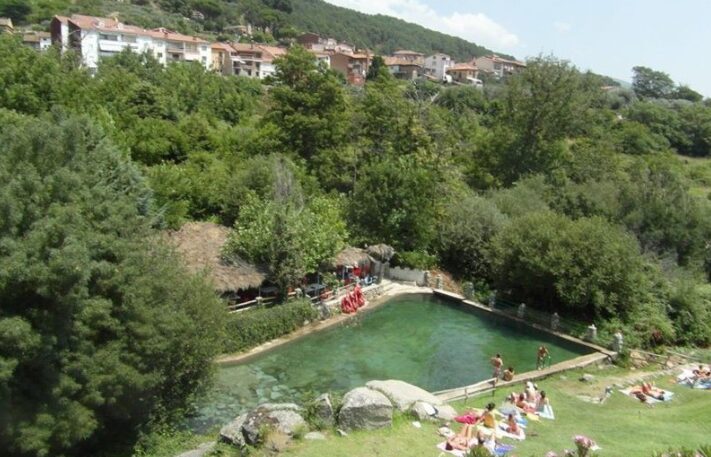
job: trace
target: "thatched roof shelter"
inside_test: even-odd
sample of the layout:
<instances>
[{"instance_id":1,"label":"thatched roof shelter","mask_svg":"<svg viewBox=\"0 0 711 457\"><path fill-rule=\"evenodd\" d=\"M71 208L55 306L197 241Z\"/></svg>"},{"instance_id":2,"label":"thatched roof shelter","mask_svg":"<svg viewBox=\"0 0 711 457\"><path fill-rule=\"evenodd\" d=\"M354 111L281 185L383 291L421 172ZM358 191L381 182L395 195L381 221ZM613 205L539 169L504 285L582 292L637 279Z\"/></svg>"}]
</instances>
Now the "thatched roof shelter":
<instances>
[{"instance_id":1,"label":"thatched roof shelter","mask_svg":"<svg viewBox=\"0 0 711 457\"><path fill-rule=\"evenodd\" d=\"M392 258L395 253L395 249L389 245L383 244L378 244L376 245L368 246L366 250L371 256L380 261L387 262Z\"/></svg>"},{"instance_id":2,"label":"thatched roof shelter","mask_svg":"<svg viewBox=\"0 0 711 457\"><path fill-rule=\"evenodd\" d=\"M265 270L236 257L228 263L222 257L222 248L227 240L229 233L229 229L223 226L206 222L188 222L182 226L180 230L168 232L167 236L183 259L189 270L195 273L206 271L213 282L217 291L222 293L259 287L265 280L267 276Z\"/></svg>"},{"instance_id":3,"label":"thatched roof shelter","mask_svg":"<svg viewBox=\"0 0 711 457\"><path fill-rule=\"evenodd\" d=\"M350 246L345 248L336 255L329 265L333 268L337 268L339 266L355 266L364 265L370 263L372 259L365 250Z\"/></svg>"}]
</instances>

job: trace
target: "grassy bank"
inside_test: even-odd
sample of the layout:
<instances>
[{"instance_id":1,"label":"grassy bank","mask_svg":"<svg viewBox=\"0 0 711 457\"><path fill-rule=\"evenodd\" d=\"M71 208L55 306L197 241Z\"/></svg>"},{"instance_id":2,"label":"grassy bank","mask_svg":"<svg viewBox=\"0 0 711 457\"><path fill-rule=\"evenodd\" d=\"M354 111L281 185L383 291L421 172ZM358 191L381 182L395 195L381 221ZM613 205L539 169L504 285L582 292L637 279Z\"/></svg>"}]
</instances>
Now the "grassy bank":
<instances>
[{"instance_id":1,"label":"grassy bank","mask_svg":"<svg viewBox=\"0 0 711 457\"><path fill-rule=\"evenodd\" d=\"M671 447L690 447L711 443L711 392L695 390L673 384L668 377L657 377L657 385L675 391L675 398L670 402L649 407L616 391L603 406L582 401L578 396L599 396L607 384L637 373L615 368L595 373L597 377L594 383L584 384L577 380L583 372L575 371L543 381L538 385L551 396L557 417L555 421L543 421L529 425L527 441L516 443L515 455L521 457L542 456L549 450L561 451L573 447L572 437L577 434L584 434L596 440L602 448L601 455L639 457L650 457L653 452ZM402 418L396 421L392 429L353 433L343 438L330 435L326 441L309 442L305 441L297 442L282 454L288 456L310 457L435 456L439 454L434 446L441 440L436 433L437 425L425 423L420 430L412 426L409 419ZM492 396L485 396L453 404L459 412L469 407L482 407L489 401L501 402L507 391L501 391ZM259 451L255 455L268 456L269 452Z\"/></svg>"},{"instance_id":2,"label":"grassy bank","mask_svg":"<svg viewBox=\"0 0 711 457\"><path fill-rule=\"evenodd\" d=\"M595 440L601 447L600 456L651 457L655 451L684 447L689 448L711 444L711 392L692 389L674 384L671 376L663 375L655 377L656 384L675 393L674 400L649 407L616 391L604 404L593 404L580 398L600 396L607 385L625 382L645 375L645 371L631 371L619 368L610 368L603 370L585 371L596 375L592 383L583 383L578 380L584 371L571 371L540 382L539 387L547 392L551 399L556 413L556 421L531 422L527 430L528 437L526 441L514 444L516 448L512 456L525 457L542 457L551 449L559 453L566 448L573 448L572 436L583 434ZM345 437L340 437L331 432L325 432L327 439L323 441L296 441L277 454L287 457L388 457L415 456L432 457L440 455L435 446L441 439L437 434L438 423L423 423L420 429L413 427L411 418L400 416L395 418L392 428L373 431L354 432ZM214 440L217 434L216 429L211 433L200 436L183 433L155 436L147 441L149 450L135 454L142 457L173 457L203 442ZM473 407L480 408L492 400L499 405L509 390L502 390L493 394L454 403L454 407L461 412ZM211 456L239 457L237 450L226 445L218 445ZM251 457L264 457L278 455L272 450L260 449L250 452ZM452 424L453 429L458 430L458 424Z\"/></svg>"}]
</instances>

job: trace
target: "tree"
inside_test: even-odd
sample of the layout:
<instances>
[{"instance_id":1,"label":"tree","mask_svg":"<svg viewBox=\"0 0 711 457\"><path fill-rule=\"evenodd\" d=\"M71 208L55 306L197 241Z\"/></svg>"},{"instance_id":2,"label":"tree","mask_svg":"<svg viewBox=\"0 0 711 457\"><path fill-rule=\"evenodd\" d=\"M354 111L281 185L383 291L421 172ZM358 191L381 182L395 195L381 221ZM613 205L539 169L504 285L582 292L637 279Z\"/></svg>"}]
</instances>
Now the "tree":
<instances>
[{"instance_id":1,"label":"tree","mask_svg":"<svg viewBox=\"0 0 711 457\"><path fill-rule=\"evenodd\" d=\"M437 177L429 168L420 163L411 155L401 157L384 157L364 167L354 189L354 194L348 209L354 234L363 242L372 243L386 242L403 251L427 250L434 237L434 222L436 211Z\"/></svg>"},{"instance_id":2,"label":"tree","mask_svg":"<svg viewBox=\"0 0 711 457\"><path fill-rule=\"evenodd\" d=\"M701 102L703 99L703 95L695 91L688 86L684 85L679 85L672 94L671 98L687 100L693 102Z\"/></svg>"},{"instance_id":3,"label":"tree","mask_svg":"<svg viewBox=\"0 0 711 457\"><path fill-rule=\"evenodd\" d=\"M649 288L645 274L645 264L636 240L619 228L600 218L582 218L574 221L550 212L534 213L515 219L493 238L490 259L493 266L493 278L498 289L506 292L515 299L525 301L534 306L547 306L551 311L560 306L596 317L625 316L644 301L645 294Z\"/></svg>"},{"instance_id":4,"label":"tree","mask_svg":"<svg viewBox=\"0 0 711 457\"><path fill-rule=\"evenodd\" d=\"M0 246L0 353L0 448L9 456L91 455L96 450L122 444L153 423L179 416L206 382L215 356L220 349L223 306L203 279L189 276L150 228L155 221L151 208L150 192L136 167L110 143L88 118L67 118L59 112L35 120L0 110Z\"/></svg>"},{"instance_id":5,"label":"tree","mask_svg":"<svg viewBox=\"0 0 711 457\"><path fill-rule=\"evenodd\" d=\"M381 77L386 77L391 76L385 64L384 60L382 56L377 55L374 56L370 65L366 76L366 80L370 81L375 80Z\"/></svg>"},{"instance_id":6,"label":"tree","mask_svg":"<svg viewBox=\"0 0 711 457\"><path fill-rule=\"evenodd\" d=\"M317 154L322 150L336 147L342 139L345 127L344 118L346 108L343 90L335 75L323 66L317 64L314 56L302 47L298 46L291 48L287 55L275 60L274 86L270 92L271 108L264 119L272 123L279 129L279 140L284 150L306 160Z\"/></svg>"},{"instance_id":7,"label":"tree","mask_svg":"<svg viewBox=\"0 0 711 457\"><path fill-rule=\"evenodd\" d=\"M674 82L668 74L660 71L656 71L650 68L642 66L636 66L632 68L633 74L633 80L632 87L637 96L644 98L667 98L674 93Z\"/></svg>"},{"instance_id":8,"label":"tree","mask_svg":"<svg viewBox=\"0 0 711 457\"><path fill-rule=\"evenodd\" d=\"M549 173L559 167L564 152L560 141L567 137L581 134L590 126L589 115L592 99L597 89L588 85L577 69L566 62L551 58L537 58L529 61L526 70L508 79L503 107L496 126L494 142L490 144L498 158L498 173L505 183L512 183L522 175L543 172Z\"/></svg>"},{"instance_id":9,"label":"tree","mask_svg":"<svg viewBox=\"0 0 711 457\"><path fill-rule=\"evenodd\" d=\"M321 266L343 248L348 234L342 214L342 209L339 201L326 197L314 197L305 204L302 192L285 163L277 162L275 166L275 183L272 198L258 198L253 193L241 207L238 219L225 249L225 256L228 260L235 254L255 263L268 267L270 279L278 285L281 297L285 297L289 287L296 285L306 274L318 271Z\"/></svg>"},{"instance_id":10,"label":"tree","mask_svg":"<svg viewBox=\"0 0 711 457\"><path fill-rule=\"evenodd\" d=\"M487 279L491 277L491 267L489 261L488 250L492 239L508 222L508 218L500 212L492 202L468 192L467 194L453 198L446 204L442 216L437 223L437 242L438 252L444 266L450 271L455 272L463 277Z\"/></svg>"},{"instance_id":11,"label":"tree","mask_svg":"<svg viewBox=\"0 0 711 457\"><path fill-rule=\"evenodd\" d=\"M32 11L32 4L26 0L0 0L0 17L8 17L16 24L20 24L24 23L26 18Z\"/></svg>"}]
</instances>

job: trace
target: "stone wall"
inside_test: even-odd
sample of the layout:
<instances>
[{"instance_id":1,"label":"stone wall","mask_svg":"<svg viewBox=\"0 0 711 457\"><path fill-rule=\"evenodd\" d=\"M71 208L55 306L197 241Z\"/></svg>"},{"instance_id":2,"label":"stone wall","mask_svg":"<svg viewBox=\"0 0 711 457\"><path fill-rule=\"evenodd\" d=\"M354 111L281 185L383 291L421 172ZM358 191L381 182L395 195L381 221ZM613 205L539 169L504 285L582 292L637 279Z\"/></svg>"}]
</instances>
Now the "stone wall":
<instances>
[{"instance_id":1,"label":"stone wall","mask_svg":"<svg viewBox=\"0 0 711 457\"><path fill-rule=\"evenodd\" d=\"M395 267L389 267L389 273L388 278L392 280L405 281L410 282L414 282L419 286L425 285L425 271L421 270L405 268Z\"/></svg>"}]
</instances>

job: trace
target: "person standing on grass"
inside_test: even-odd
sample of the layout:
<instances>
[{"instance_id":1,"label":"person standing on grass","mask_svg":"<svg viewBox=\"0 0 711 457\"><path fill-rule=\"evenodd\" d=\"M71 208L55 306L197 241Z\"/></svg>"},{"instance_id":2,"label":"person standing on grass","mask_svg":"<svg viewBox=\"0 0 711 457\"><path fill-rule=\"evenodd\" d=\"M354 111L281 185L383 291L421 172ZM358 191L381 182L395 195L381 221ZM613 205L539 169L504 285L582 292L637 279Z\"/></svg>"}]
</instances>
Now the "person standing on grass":
<instances>
[{"instance_id":1,"label":"person standing on grass","mask_svg":"<svg viewBox=\"0 0 711 457\"><path fill-rule=\"evenodd\" d=\"M503 365L503 361L500 354L498 353L493 357L491 359L491 363L493 368L493 372L492 376L494 379L494 385L495 387L501 374L501 369Z\"/></svg>"},{"instance_id":2,"label":"person standing on grass","mask_svg":"<svg viewBox=\"0 0 711 457\"><path fill-rule=\"evenodd\" d=\"M550 355L550 354L546 346L542 345L538 347L537 356L537 361L536 366L538 371L539 370L544 367L547 359L549 359Z\"/></svg>"}]
</instances>

